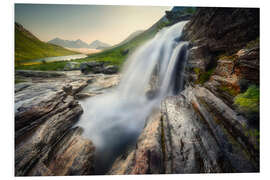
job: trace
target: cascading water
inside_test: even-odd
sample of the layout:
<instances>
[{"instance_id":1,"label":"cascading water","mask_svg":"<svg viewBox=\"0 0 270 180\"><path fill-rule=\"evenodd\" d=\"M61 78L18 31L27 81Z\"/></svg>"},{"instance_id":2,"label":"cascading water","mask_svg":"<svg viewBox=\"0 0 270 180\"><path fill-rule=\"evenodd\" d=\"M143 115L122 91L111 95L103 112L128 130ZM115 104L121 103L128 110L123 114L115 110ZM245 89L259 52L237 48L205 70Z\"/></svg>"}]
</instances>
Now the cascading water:
<instances>
[{"instance_id":1,"label":"cascading water","mask_svg":"<svg viewBox=\"0 0 270 180\"><path fill-rule=\"evenodd\" d=\"M93 97L81 102L84 112L76 126L81 126L84 130L84 136L92 140L97 149L96 160L96 174L104 174L116 157L120 155L129 146L135 143L145 124L146 117L150 114L154 107L159 107L161 101L164 97L175 93L183 88L183 77L178 78L179 83L175 83L176 76L178 71L184 68L186 60L188 43L179 41L182 30L187 21L180 22L170 27L164 28L157 33L155 37L136 50L128 59L123 69L122 76L119 86L115 88L111 91L102 95ZM158 80L156 86L153 90L155 95L149 99L148 93L150 81L154 75Z\"/></svg>"}]
</instances>

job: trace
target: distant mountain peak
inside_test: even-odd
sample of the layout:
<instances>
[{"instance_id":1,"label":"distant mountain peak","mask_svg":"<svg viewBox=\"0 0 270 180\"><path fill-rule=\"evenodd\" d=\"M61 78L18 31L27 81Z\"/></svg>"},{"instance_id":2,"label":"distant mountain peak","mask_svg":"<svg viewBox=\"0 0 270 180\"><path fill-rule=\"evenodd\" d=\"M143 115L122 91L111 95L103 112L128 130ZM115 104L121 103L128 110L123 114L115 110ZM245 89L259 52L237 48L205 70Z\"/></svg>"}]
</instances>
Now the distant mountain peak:
<instances>
[{"instance_id":1,"label":"distant mountain peak","mask_svg":"<svg viewBox=\"0 0 270 180\"><path fill-rule=\"evenodd\" d=\"M48 42L48 43L55 44L63 47L72 48L85 48L98 49L102 49L110 47L110 45L102 42L98 40L93 41L92 43L88 44L80 39L74 40L76 41L70 40L64 40L60 38L57 37L49 41Z\"/></svg>"},{"instance_id":2,"label":"distant mountain peak","mask_svg":"<svg viewBox=\"0 0 270 180\"><path fill-rule=\"evenodd\" d=\"M97 40L93 41L93 42L89 44L89 48L96 49L104 49L109 47L112 46L108 44L100 41L98 40Z\"/></svg>"}]
</instances>

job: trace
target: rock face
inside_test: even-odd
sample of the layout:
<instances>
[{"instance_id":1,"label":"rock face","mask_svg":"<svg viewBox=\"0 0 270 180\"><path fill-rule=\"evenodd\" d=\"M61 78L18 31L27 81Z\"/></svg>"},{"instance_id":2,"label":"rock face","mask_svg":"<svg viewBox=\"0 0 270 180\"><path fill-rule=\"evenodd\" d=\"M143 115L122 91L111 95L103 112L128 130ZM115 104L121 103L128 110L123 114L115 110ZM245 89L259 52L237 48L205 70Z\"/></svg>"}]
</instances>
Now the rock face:
<instances>
[{"instance_id":1,"label":"rock face","mask_svg":"<svg viewBox=\"0 0 270 180\"><path fill-rule=\"evenodd\" d=\"M136 148L124 157L119 157L114 164L109 174L135 174L158 173L218 173L241 172L259 172L258 141L256 137L250 136L249 132L253 130L248 124L246 119L235 112L217 97L205 88L197 86L195 88L191 87L187 88L181 95L166 98L162 103L160 111L154 112L146 122L146 125L137 142Z\"/></svg>"},{"instance_id":2,"label":"rock face","mask_svg":"<svg viewBox=\"0 0 270 180\"><path fill-rule=\"evenodd\" d=\"M203 46L207 51L212 53L219 52L227 52L234 53L238 50L244 46L250 41L256 39L259 35L259 8L197 8L197 9L191 20L185 28L184 34L184 39L190 40L192 42L197 45Z\"/></svg>"},{"instance_id":3,"label":"rock face","mask_svg":"<svg viewBox=\"0 0 270 180\"><path fill-rule=\"evenodd\" d=\"M156 110L152 114L148 120L146 126L143 131L139 137L137 141L136 148L125 157L124 156L120 157L116 160L109 173L110 174L159 174L164 172L163 155L161 143L162 140L160 135L162 134L162 125L160 120L161 114L160 112Z\"/></svg>"},{"instance_id":4,"label":"rock face","mask_svg":"<svg viewBox=\"0 0 270 180\"><path fill-rule=\"evenodd\" d=\"M15 176L36 175L70 175L93 174L94 163L94 147L91 141L80 136L82 129L71 129L73 125L77 122L79 116L82 114L83 110L73 96L81 90L87 85L91 78L87 77L68 76L63 73L63 75L51 78L41 78L35 75L40 72L29 72L27 74L19 72L16 75L20 74L20 78L31 78L31 82L17 84L15 87L15 171ZM34 74L33 78L28 74Z\"/></svg>"},{"instance_id":5,"label":"rock face","mask_svg":"<svg viewBox=\"0 0 270 180\"><path fill-rule=\"evenodd\" d=\"M82 99L102 94L109 91L109 90L117 85L119 85L118 84L120 80L120 75L116 74L112 75L98 74L92 76L90 75L88 76L92 77L91 81L87 87L85 87L82 91L78 92L75 96L76 99Z\"/></svg>"}]
</instances>

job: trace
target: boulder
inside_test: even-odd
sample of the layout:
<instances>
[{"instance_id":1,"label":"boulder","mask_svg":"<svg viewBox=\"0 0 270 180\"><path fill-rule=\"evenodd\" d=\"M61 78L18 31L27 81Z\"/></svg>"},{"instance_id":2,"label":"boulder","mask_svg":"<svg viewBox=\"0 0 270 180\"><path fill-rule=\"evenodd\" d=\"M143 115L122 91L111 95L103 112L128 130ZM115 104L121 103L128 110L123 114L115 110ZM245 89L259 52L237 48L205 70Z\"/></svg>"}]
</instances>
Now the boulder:
<instances>
[{"instance_id":1,"label":"boulder","mask_svg":"<svg viewBox=\"0 0 270 180\"><path fill-rule=\"evenodd\" d=\"M92 73L96 74L99 73L110 74L114 74L118 72L118 68L117 66L109 65L106 66L104 62L100 62L90 61L92 62L87 62L81 63L80 68L80 69L83 74L87 74L91 72Z\"/></svg>"},{"instance_id":2,"label":"boulder","mask_svg":"<svg viewBox=\"0 0 270 180\"><path fill-rule=\"evenodd\" d=\"M80 63L74 62L69 62L65 65L64 70L64 71L79 70L80 70Z\"/></svg>"},{"instance_id":3,"label":"boulder","mask_svg":"<svg viewBox=\"0 0 270 180\"><path fill-rule=\"evenodd\" d=\"M118 67L117 66L109 65L107 66L106 66L102 72L105 74L114 74L118 72Z\"/></svg>"},{"instance_id":4,"label":"boulder","mask_svg":"<svg viewBox=\"0 0 270 180\"><path fill-rule=\"evenodd\" d=\"M103 69L104 62L100 62L93 61L89 62L84 62L80 64L80 69L82 73L87 74L90 72L97 73L101 73Z\"/></svg>"}]
</instances>

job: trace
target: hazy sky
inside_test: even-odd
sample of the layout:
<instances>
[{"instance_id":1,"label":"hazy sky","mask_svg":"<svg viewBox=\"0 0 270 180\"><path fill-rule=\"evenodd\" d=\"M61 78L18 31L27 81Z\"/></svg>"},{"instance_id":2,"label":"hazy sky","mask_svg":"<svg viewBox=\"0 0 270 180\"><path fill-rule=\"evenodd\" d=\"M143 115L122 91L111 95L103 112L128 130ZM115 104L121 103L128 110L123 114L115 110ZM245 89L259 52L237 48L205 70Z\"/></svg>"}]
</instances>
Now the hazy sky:
<instances>
[{"instance_id":1,"label":"hazy sky","mask_svg":"<svg viewBox=\"0 0 270 180\"><path fill-rule=\"evenodd\" d=\"M130 34L138 30L143 30L148 28L161 18L165 14L165 10L169 10L173 7L138 6L115 6L103 5L105 6L97 5L60 5L30 4L15 4L15 21L21 23L25 28L29 30L40 39L44 41L50 40L56 37L69 40L75 40L80 39L88 43L89 43L95 40L99 40L113 45L118 43L125 39Z\"/></svg>"}]
</instances>

